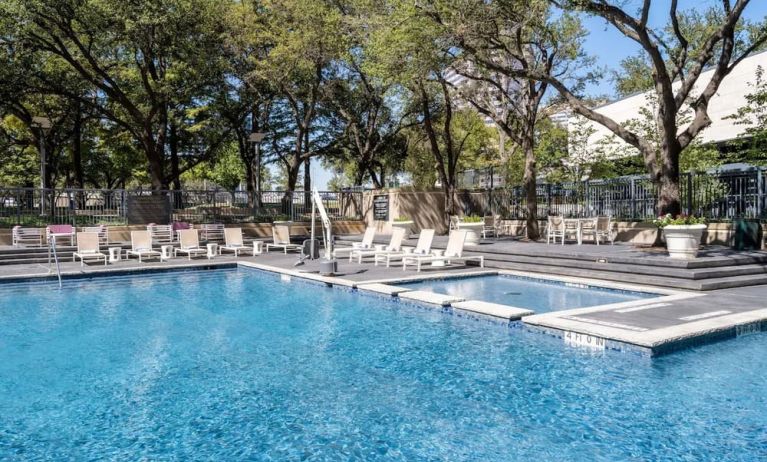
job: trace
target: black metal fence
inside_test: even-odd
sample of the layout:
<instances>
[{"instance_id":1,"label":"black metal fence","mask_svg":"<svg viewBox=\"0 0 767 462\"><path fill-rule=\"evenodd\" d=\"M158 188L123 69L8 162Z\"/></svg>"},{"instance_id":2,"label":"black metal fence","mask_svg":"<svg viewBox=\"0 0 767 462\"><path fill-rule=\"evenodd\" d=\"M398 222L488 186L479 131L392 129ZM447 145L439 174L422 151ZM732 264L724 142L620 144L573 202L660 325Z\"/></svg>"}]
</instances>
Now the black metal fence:
<instances>
[{"instance_id":1,"label":"black metal fence","mask_svg":"<svg viewBox=\"0 0 767 462\"><path fill-rule=\"evenodd\" d=\"M130 217L136 217L129 209L131 205L139 203L135 198L154 198L156 203L165 204L170 220L184 221L194 223L224 223L269 222L276 220L304 221L311 219L311 194L307 192L262 191L260 195L250 195L246 192L231 192L219 190L173 190L167 191L133 190L69 189L0 188L0 227L21 226L44 226L48 224L72 224L78 226L97 224L127 225ZM326 209L332 220L362 219L362 191L352 191L336 192L326 191L320 193Z\"/></svg>"},{"instance_id":2,"label":"black metal fence","mask_svg":"<svg viewBox=\"0 0 767 462\"><path fill-rule=\"evenodd\" d=\"M537 216L558 215L570 217L587 217L601 215L609 215L617 219L639 221L651 219L656 216L657 189L647 177L636 176L604 180L598 180L557 184L537 184ZM683 173L680 183L682 208L686 214L704 216L711 220L722 221L738 218L767 219L767 192L765 186L766 169L756 168L719 172ZM525 191L522 187L485 190L481 195L467 193L462 201L465 213L497 213L507 218L522 219L527 215L527 203Z\"/></svg>"}]
</instances>

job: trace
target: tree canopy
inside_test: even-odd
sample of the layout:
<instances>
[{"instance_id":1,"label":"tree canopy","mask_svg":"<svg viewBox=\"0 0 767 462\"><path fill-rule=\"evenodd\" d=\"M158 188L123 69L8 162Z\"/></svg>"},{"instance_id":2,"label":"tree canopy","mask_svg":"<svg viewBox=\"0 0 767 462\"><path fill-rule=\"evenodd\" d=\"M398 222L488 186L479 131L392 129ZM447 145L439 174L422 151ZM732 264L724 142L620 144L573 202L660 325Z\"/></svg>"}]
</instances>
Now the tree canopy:
<instances>
[{"instance_id":1,"label":"tree canopy","mask_svg":"<svg viewBox=\"0 0 767 462\"><path fill-rule=\"evenodd\" d=\"M460 170L496 166L528 191L528 228L536 235L536 183L544 179L559 181L645 170L661 189L660 210L679 211L679 169L699 165L689 159L709 159L717 154L695 141L710 122L708 107L722 80L745 58L764 47L767 36L763 23L742 19L750 0L708 2L704 7L680 9L677 2L643 2L636 8L611 0L432 0L424 2L389 0L0 0L0 181L7 186L33 186L40 183L38 159L45 153L45 187L116 188L147 186L157 190L182 187L203 178L229 190L244 186L255 206L255 192L273 172L286 191L311 187L310 163L317 162L336 173L333 185L383 187L404 177L424 188L442 187L446 195L445 212L452 213ZM584 149L582 134L557 124L551 116L567 110L603 125L634 149L624 168ZM586 84L611 77L617 97L650 90L654 100L638 123L618 123L598 112L584 89ZM640 49L623 59L619 69L604 72L584 50L586 16L600 18ZM764 84L760 73L747 107L734 116L749 127L744 133L761 144L765 121L760 108ZM39 126L40 117L50 120L50 129ZM700 80L704 70L713 70L712 77ZM654 25L649 16L667 18Z\"/></svg>"}]
</instances>

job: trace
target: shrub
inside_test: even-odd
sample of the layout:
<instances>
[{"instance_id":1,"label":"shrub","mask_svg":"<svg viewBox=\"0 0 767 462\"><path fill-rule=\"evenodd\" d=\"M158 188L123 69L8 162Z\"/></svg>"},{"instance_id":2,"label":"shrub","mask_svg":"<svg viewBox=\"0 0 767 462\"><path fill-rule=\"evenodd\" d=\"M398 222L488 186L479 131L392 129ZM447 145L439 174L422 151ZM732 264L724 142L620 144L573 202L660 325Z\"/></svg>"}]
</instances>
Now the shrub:
<instances>
[{"instance_id":1,"label":"shrub","mask_svg":"<svg viewBox=\"0 0 767 462\"><path fill-rule=\"evenodd\" d=\"M671 214L667 214L657 218L653 220L653 224L659 228L663 228L667 226L674 225L691 225L706 224L706 220L705 217L697 217L693 215L678 215L674 218Z\"/></svg>"}]
</instances>

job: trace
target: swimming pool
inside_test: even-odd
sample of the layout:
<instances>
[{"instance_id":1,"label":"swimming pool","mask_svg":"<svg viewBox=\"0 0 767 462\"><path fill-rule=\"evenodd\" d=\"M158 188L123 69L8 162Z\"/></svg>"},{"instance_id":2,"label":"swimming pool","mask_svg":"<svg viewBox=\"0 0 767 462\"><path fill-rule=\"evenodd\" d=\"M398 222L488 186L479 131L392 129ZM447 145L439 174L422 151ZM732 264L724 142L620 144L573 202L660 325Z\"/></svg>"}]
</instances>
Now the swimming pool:
<instances>
[{"instance_id":1,"label":"swimming pool","mask_svg":"<svg viewBox=\"0 0 767 462\"><path fill-rule=\"evenodd\" d=\"M763 460L767 455L767 335L753 335L652 360L629 354L597 353L563 347L561 341L519 329L359 293L300 282L283 282L273 275L243 269L69 281L61 292L37 285L0 286L0 460L8 460L390 460L559 460Z\"/></svg>"},{"instance_id":2,"label":"swimming pool","mask_svg":"<svg viewBox=\"0 0 767 462\"><path fill-rule=\"evenodd\" d=\"M416 290L420 290L462 297L468 300L478 300L529 309L537 313L542 313L561 310L594 306L658 297L658 294L630 291L617 290L552 281L503 275L482 276L448 279L440 279L415 282L396 283L396 285Z\"/></svg>"}]
</instances>

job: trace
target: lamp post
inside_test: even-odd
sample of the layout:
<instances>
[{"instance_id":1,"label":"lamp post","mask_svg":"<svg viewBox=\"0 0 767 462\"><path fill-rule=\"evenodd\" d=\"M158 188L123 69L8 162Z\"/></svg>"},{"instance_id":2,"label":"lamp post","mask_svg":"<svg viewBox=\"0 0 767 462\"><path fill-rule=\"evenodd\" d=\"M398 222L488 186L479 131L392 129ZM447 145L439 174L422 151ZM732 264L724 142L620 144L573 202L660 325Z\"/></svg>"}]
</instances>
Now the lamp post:
<instances>
[{"instance_id":1,"label":"lamp post","mask_svg":"<svg viewBox=\"0 0 767 462\"><path fill-rule=\"evenodd\" d=\"M40 157L40 215L45 215L45 191L46 187L47 159L45 136L46 132L52 128L52 123L50 119L46 117L32 117L32 127L39 129L40 147L39 146Z\"/></svg>"},{"instance_id":2,"label":"lamp post","mask_svg":"<svg viewBox=\"0 0 767 462\"><path fill-rule=\"evenodd\" d=\"M248 138L250 142L254 144L256 165L255 192L256 196L255 205L260 208L261 200L261 171L262 165L261 158L260 145L267 133L259 132L252 132Z\"/></svg>"}]
</instances>

